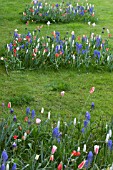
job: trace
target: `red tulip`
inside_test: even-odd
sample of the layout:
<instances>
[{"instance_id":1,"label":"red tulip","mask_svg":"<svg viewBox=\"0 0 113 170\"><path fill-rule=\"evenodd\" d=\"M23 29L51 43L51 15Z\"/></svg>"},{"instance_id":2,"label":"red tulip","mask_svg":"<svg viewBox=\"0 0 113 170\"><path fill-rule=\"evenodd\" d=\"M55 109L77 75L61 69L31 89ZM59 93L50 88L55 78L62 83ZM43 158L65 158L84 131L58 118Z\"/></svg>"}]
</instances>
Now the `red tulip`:
<instances>
[{"instance_id":1,"label":"red tulip","mask_svg":"<svg viewBox=\"0 0 113 170\"><path fill-rule=\"evenodd\" d=\"M81 153L74 150L72 153L72 156L80 156Z\"/></svg>"},{"instance_id":2,"label":"red tulip","mask_svg":"<svg viewBox=\"0 0 113 170\"><path fill-rule=\"evenodd\" d=\"M16 135L13 136L14 140L15 140L19 137Z\"/></svg>"},{"instance_id":3,"label":"red tulip","mask_svg":"<svg viewBox=\"0 0 113 170\"><path fill-rule=\"evenodd\" d=\"M57 170L62 170L63 166L62 168L62 162L58 165Z\"/></svg>"}]
</instances>

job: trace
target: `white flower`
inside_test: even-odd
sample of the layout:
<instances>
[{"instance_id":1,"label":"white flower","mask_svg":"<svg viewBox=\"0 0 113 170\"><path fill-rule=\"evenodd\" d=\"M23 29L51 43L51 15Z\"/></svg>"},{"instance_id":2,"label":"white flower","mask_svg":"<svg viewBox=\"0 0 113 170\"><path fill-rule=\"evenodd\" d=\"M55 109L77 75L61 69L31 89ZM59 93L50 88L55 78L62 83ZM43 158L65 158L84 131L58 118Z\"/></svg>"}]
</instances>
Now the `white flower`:
<instances>
[{"instance_id":1,"label":"white flower","mask_svg":"<svg viewBox=\"0 0 113 170\"><path fill-rule=\"evenodd\" d=\"M112 165L109 170L113 170L113 162Z\"/></svg>"},{"instance_id":2,"label":"white flower","mask_svg":"<svg viewBox=\"0 0 113 170\"><path fill-rule=\"evenodd\" d=\"M76 118L74 118L74 120L73 124L76 125Z\"/></svg>"},{"instance_id":3,"label":"white flower","mask_svg":"<svg viewBox=\"0 0 113 170\"><path fill-rule=\"evenodd\" d=\"M60 119L57 124L58 129L60 126Z\"/></svg>"},{"instance_id":4,"label":"white flower","mask_svg":"<svg viewBox=\"0 0 113 170\"><path fill-rule=\"evenodd\" d=\"M13 31L18 32L18 30L16 29Z\"/></svg>"},{"instance_id":5,"label":"white flower","mask_svg":"<svg viewBox=\"0 0 113 170\"><path fill-rule=\"evenodd\" d=\"M78 147L77 151L80 152L80 147Z\"/></svg>"},{"instance_id":6,"label":"white flower","mask_svg":"<svg viewBox=\"0 0 113 170\"><path fill-rule=\"evenodd\" d=\"M94 23L91 25L94 27L97 25Z\"/></svg>"},{"instance_id":7,"label":"white flower","mask_svg":"<svg viewBox=\"0 0 113 170\"><path fill-rule=\"evenodd\" d=\"M48 119L50 119L50 112L48 112Z\"/></svg>"},{"instance_id":8,"label":"white flower","mask_svg":"<svg viewBox=\"0 0 113 170\"><path fill-rule=\"evenodd\" d=\"M3 58L2 56L0 59L3 60L5 59Z\"/></svg>"},{"instance_id":9,"label":"white flower","mask_svg":"<svg viewBox=\"0 0 113 170\"><path fill-rule=\"evenodd\" d=\"M40 42L40 38L38 38L37 42Z\"/></svg>"},{"instance_id":10,"label":"white flower","mask_svg":"<svg viewBox=\"0 0 113 170\"><path fill-rule=\"evenodd\" d=\"M71 33L73 36L75 34L73 30Z\"/></svg>"},{"instance_id":11,"label":"white flower","mask_svg":"<svg viewBox=\"0 0 113 170\"><path fill-rule=\"evenodd\" d=\"M109 137L113 136L112 135L112 130L110 128L109 133Z\"/></svg>"},{"instance_id":12,"label":"white flower","mask_svg":"<svg viewBox=\"0 0 113 170\"><path fill-rule=\"evenodd\" d=\"M50 52L49 52L47 56L50 56Z\"/></svg>"},{"instance_id":13,"label":"white flower","mask_svg":"<svg viewBox=\"0 0 113 170\"><path fill-rule=\"evenodd\" d=\"M9 170L9 163L7 163L6 168L6 170Z\"/></svg>"},{"instance_id":14,"label":"white flower","mask_svg":"<svg viewBox=\"0 0 113 170\"><path fill-rule=\"evenodd\" d=\"M17 52L20 48L18 47L16 48Z\"/></svg>"},{"instance_id":15,"label":"white flower","mask_svg":"<svg viewBox=\"0 0 113 170\"><path fill-rule=\"evenodd\" d=\"M24 134L25 140L27 136L27 135L26 131Z\"/></svg>"},{"instance_id":16,"label":"white flower","mask_svg":"<svg viewBox=\"0 0 113 170\"><path fill-rule=\"evenodd\" d=\"M44 108L42 106L41 113L44 113Z\"/></svg>"},{"instance_id":17,"label":"white flower","mask_svg":"<svg viewBox=\"0 0 113 170\"><path fill-rule=\"evenodd\" d=\"M89 20L88 25L91 25L91 22Z\"/></svg>"},{"instance_id":18,"label":"white flower","mask_svg":"<svg viewBox=\"0 0 113 170\"><path fill-rule=\"evenodd\" d=\"M61 91L60 95L61 93L61 96L64 96L65 92L66 91Z\"/></svg>"},{"instance_id":19,"label":"white flower","mask_svg":"<svg viewBox=\"0 0 113 170\"><path fill-rule=\"evenodd\" d=\"M110 59L110 56L108 56L107 59L108 63Z\"/></svg>"},{"instance_id":20,"label":"white flower","mask_svg":"<svg viewBox=\"0 0 113 170\"><path fill-rule=\"evenodd\" d=\"M108 28L107 31L108 35L110 32Z\"/></svg>"},{"instance_id":21,"label":"white flower","mask_svg":"<svg viewBox=\"0 0 113 170\"><path fill-rule=\"evenodd\" d=\"M84 144L83 151L84 152L86 152L86 144Z\"/></svg>"},{"instance_id":22,"label":"white flower","mask_svg":"<svg viewBox=\"0 0 113 170\"><path fill-rule=\"evenodd\" d=\"M54 48L54 44L52 44L52 48Z\"/></svg>"},{"instance_id":23,"label":"white flower","mask_svg":"<svg viewBox=\"0 0 113 170\"><path fill-rule=\"evenodd\" d=\"M75 59L75 55L73 53L72 57L74 61Z\"/></svg>"},{"instance_id":24,"label":"white flower","mask_svg":"<svg viewBox=\"0 0 113 170\"><path fill-rule=\"evenodd\" d=\"M48 26L51 24L49 20L47 23Z\"/></svg>"},{"instance_id":25,"label":"white flower","mask_svg":"<svg viewBox=\"0 0 113 170\"><path fill-rule=\"evenodd\" d=\"M110 137L108 133L106 136L106 138L105 142L108 143L109 137Z\"/></svg>"},{"instance_id":26,"label":"white flower","mask_svg":"<svg viewBox=\"0 0 113 170\"><path fill-rule=\"evenodd\" d=\"M36 154L35 159L36 160L40 159L39 158L39 155Z\"/></svg>"}]
</instances>

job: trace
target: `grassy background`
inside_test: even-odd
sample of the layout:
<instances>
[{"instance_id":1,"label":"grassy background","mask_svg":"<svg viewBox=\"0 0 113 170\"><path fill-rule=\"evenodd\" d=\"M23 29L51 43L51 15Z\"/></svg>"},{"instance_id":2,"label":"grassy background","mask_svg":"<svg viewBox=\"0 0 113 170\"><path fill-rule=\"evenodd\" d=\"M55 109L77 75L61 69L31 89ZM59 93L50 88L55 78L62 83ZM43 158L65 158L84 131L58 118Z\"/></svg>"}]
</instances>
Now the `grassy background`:
<instances>
[{"instance_id":1,"label":"grassy background","mask_svg":"<svg viewBox=\"0 0 113 170\"><path fill-rule=\"evenodd\" d=\"M113 80L113 73L104 72L100 72L88 73L87 71L84 73L73 70L61 70L57 71L51 70L39 70L34 72L32 71L12 71L7 75L3 66L0 64L0 101L6 103L10 101L12 102L12 106L15 110L15 114L20 114L25 112L25 108L29 105L30 107L35 109L38 113L43 106L46 113L51 110L52 116L53 118L55 114L60 114L69 118L70 116L75 117L82 111L84 112L90 109L91 102L95 102L96 108L92 115L93 119L102 115L109 117L113 114L113 106L112 108L113 101L113 92L112 88ZM66 31L70 32L74 30L76 35L88 34L88 36L91 31L97 34L101 34L103 27L108 28L113 36L113 10L112 12L113 1L111 0L108 1L104 0L97 0L91 1L91 0L87 2L95 5L96 16L98 17L98 22L96 27L88 26L88 24L81 23L57 24L58 25L52 24L48 30L46 23L42 30L42 34L50 34L54 29L62 33L60 34L65 34ZM10 42L14 29L18 29L20 34L21 33L25 32L26 25L20 22L20 15L24 10L26 4L32 2L29 0L24 1L20 0L4 0L6 1L0 0L0 34L0 56L4 56L4 49L6 44ZM86 105L85 104L86 100L89 95L89 89L93 86L97 87L95 93L91 95ZM29 24L27 27L28 30L32 31L39 25L41 25L41 23L37 24ZM65 95L62 99L60 96L60 91L66 91ZM112 48L113 39L112 36L109 40ZM103 36L107 37L106 30ZM80 4L85 1L80 0ZM55 3L59 2L54 0L54 4Z\"/></svg>"}]
</instances>

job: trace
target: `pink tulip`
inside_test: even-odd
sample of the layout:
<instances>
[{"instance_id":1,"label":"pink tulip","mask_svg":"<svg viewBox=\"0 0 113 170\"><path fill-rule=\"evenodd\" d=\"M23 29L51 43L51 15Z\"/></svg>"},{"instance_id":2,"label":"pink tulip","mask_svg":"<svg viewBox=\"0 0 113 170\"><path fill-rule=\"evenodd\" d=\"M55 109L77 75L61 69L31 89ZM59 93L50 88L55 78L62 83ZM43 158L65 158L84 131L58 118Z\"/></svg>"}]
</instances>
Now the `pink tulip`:
<instances>
[{"instance_id":1,"label":"pink tulip","mask_svg":"<svg viewBox=\"0 0 113 170\"><path fill-rule=\"evenodd\" d=\"M84 167L86 160L83 161L78 165L78 169L82 169Z\"/></svg>"},{"instance_id":2,"label":"pink tulip","mask_svg":"<svg viewBox=\"0 0 113 170\"><path fill-rule=\"evenodd\" d=\"M36 119L36 124L40 124L41 123L41 119L37 118Z\"/></svg>"},{"instance_id":3,"label":"pink tulip","mask_svg":"<svg viewBox=\"0 0 113 170\"><path fill-rule=\"evenodd\" d=\"M54 155L51 155L50 157L50 161L54 161Z\"/></svg>"},{"instance_id":4,"label":"pink tulip","mask_svg":"<svg viewBox=\"0 0 113 170\"><path fill-rule=\"evenodd\" d=\"M52 152L53 155L56 151L57 149L57 146L53 145L52 149L51 153Z\"/></svg>"},{"instance_id":5,"label":"pink tulip","mask_svg":"<svg viewBox=\"0 0 113 170\"><path fill-rule=\"evenodd\" d=\"M91 94L95 91L95 87L92 87L90 90L90 94Z\"/></svg>"},{"instance_id":6,"label":"pink tulip","mask_svg":"<svg viewBox=\"0 0 113 170\"><path fill-rule=\"evenodd\" d=\"M99 151L99 145L95 145L94 148L94 153L97 155Z\"/></svg>"},{"instance_id":7,"label":"pink tulip","mask_svg":"<svg viewBox=\"0 0 113 170\"><path fill-rule=\"evenodd\" d=\"M8 108L11 108L11 102L8 103Z\"/></svg>"}]
</instances>

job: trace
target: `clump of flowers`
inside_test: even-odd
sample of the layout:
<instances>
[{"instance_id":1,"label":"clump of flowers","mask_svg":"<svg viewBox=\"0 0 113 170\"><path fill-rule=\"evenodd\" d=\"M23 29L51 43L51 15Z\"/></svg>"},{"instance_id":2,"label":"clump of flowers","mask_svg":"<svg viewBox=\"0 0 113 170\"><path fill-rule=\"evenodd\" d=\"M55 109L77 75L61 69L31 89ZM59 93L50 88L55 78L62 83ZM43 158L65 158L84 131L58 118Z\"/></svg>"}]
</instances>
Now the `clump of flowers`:
<instances>
[{"instance_id":1,"label":"clump of flowers","mask_svg":"<svg viewBox=\"0 0 113 170\"><path fill-rule=\"evenodd\" d=\"M108 40L106 39L102 39L101 35L96 35L92 32L89 36L85 35L81 36L76 36L73 30L70 36L67 32L63 39L62 37L61 39L60 32L56 31L52 31L52 35L45 36L45 37L40 35L40 28L39 28L32 31L34 32L29 32L25 34L19 34L17 29L14 32L13 40L8 44L7 43L6 52L6 57L4 57L5 66L8 68L15 69L26 69L24 68L36 69L44 67L50 67L58 69L62 66L63 67L86 68L86 69L91 68L98 68L104 66L108 67L109 69L112 68L113 62L113 56L112 51L109 46L108 44Z\"/></svg>"},{"instance_id":2,"label":"clump of flowers","mask_svg":"<svg viewBox=\"0 0 113 170\"><path fill-rule=\"evenodd\" d=\"M9 112L11 107L8 107L8 114L5 111L5 115L7 114L7 118L1 121L0 127L1 125L0 138L0 144L1 148L7 148L7 153L6 150L1 149L0 168L2 170L9 169L7 168L12 167L12 170L20 169L28 167L28 170L31 166L35 169L56 169L60 170L65 169L93 169L97 168L98 169L105 169L113 167L113 159L112 161L113 153L113 146L112 142L113 140L112 132L113 128L113 121L109 121L101 118L101 122L98 118L93 121L91 119L95 113L96 108L90 110L90 113L87 111L85 115L84 128L84 133L81 133L81 129L83 121L81 116L79 116L79 119L74 118L74 123L73 123L73 118L70 117L71 120L67 119L66 120L62 117L58 116L58 122L56 117L54 113L54 118L48 119L48 115L43 107L43 112L37 112L33 109L31 110L29 106L26 109L25 115L22 114L23 122L18 119L14 120L14 115ZM95 87L92 87L89 92L89 96L91 97L95 91ZM108 122L106 127L106 121ZM16 159L16 164L14 163Z\"/></svg>"},{"instance_id":3,"label":"clump of flowers","mask_svg":"<svg viewBox=\"0 0 113 170\"><path fill-rule=\"evenodd\" d=\"M55 23L60 22L64 23L74 21L94 21L96 20L95 17L94 5L86 3L88 4L84 5L80 5L77 3L74 4L68 3L63 2L59 4L49 4L45 2L42 2L37 0L33 0L31 4L26 7L21 18L22 21L27 22L29 21L34 22L46 22L48 21L53 22Z\"/></svg>"}]
</instances>

